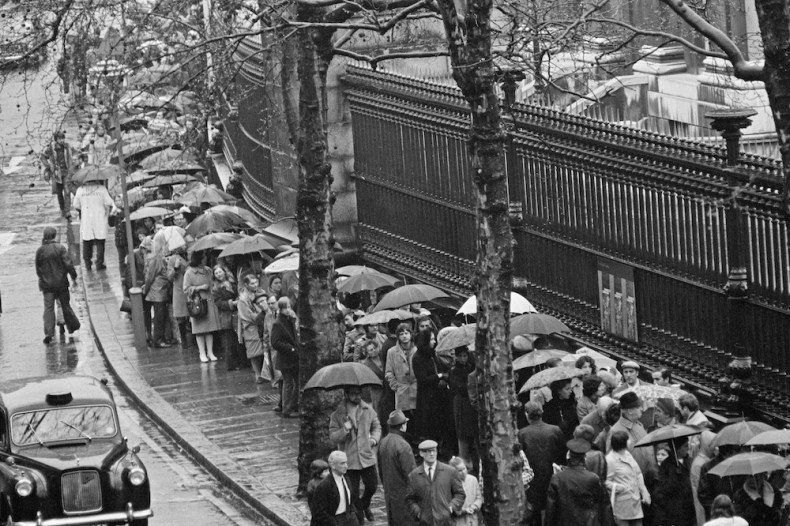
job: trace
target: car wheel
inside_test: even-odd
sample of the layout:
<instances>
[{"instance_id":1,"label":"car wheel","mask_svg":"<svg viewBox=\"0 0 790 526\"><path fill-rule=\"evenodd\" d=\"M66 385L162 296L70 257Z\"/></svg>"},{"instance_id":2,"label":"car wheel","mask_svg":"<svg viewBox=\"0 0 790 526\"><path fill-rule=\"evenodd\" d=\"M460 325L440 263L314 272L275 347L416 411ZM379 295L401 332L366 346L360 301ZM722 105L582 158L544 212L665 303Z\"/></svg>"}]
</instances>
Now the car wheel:
<instances>
[{"instance_id":1,"label":"car wheel","mask_svg":"<svg viewBox=\"0 0 790 526\"><path fill-rule=\"evenodd\" d=\"M137 520L132 522L131 525L132 526L148 526L148 519L140 519L142 520Z\"/></svg>"}]
</instances>

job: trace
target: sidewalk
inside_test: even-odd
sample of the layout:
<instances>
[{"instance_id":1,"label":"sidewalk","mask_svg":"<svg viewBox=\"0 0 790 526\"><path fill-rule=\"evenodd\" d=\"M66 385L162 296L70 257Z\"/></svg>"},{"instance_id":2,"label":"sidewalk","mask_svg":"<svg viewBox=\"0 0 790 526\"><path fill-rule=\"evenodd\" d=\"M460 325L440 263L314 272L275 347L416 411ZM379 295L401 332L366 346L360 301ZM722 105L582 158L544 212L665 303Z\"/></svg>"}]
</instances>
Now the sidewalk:
<instances>
[{"instance_id":1,"label":"sidewalk","mask_svg":"<svg viewBox=\"0 0 790 526\"><path fill-rule=\"evenodd\" d=\"M310 516L306 501L296 499L299 419L283 419L273 410L279 394L267 384L256 385L251 369L228 372L224 361L200 364L196 350L183 351L177 346L138 353L134 347L131 322L127 315L119 312L122 295L117 254L110 231L106 245L106 271L82 271L91 324L98 344L118 382L149 416L169 434L195 459L246 502L280 526L308 525ZM380 485L371 505L376 521L365 524L386 525L386 520L382 489Z\"/></svg>"}]
</instances>

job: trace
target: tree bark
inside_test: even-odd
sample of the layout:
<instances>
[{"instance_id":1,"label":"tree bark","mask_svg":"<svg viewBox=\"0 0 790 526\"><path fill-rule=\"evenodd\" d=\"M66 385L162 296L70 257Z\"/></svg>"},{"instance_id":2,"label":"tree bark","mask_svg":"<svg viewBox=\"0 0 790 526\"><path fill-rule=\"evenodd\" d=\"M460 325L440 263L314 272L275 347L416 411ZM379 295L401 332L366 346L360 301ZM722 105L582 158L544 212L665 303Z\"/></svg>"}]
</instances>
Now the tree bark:
<instances>
[{"instance_id":1,"label":"tree bark","mask_svg":"<svg viewBox=\"0 0 790 526\"><path fill-rule=\"evenodd\" d=\"M490 18L493 5L492 0L469 0L464 23L459 23L452 0L439 0L439 6L445 26L453 68L453 75L469 104L471 112L471 126L468 144L476 196L478 241L476 282L478 306L476 344L481 450L484 486L484 521L489 526L518 524L523 515L524 493L521 478L521 461L518 453L514 409L516 405L509 340L510 296L513 267L513 242L509 219L509 205L504 150L505 137L495 85L496 78L491 55L492 40Z\"/></svg>"},{"instance_id":2,"label":"tree bark","mask_svg":"<svg viewBox=\"0 0 790 526\"><path fill-rule=\"evenodd\" d=\"M317 370L324 366L340 361L342 335L335 300L333 248L334 244L332 210L333 201L331 167L326 158L327 138L319 95L324 91L316 67L316 49L311 28L299 31L298 77L300 86L299 97L299 131L295 142L300 168L297 202L297 221L299 230L300 250L298 309L301 347L299 380L301 388ZM303 493L310 478L309 466L314 459L327 456L333 448L329 440L329 417L342 398L342 394L336 390L327 392L312 390L302 392L300 399L301 426L298 461L299 471L299 491ZM308 22L317 20L320 10L299 4L297 8L297 20Z\"/></svg>"}]
</instances>

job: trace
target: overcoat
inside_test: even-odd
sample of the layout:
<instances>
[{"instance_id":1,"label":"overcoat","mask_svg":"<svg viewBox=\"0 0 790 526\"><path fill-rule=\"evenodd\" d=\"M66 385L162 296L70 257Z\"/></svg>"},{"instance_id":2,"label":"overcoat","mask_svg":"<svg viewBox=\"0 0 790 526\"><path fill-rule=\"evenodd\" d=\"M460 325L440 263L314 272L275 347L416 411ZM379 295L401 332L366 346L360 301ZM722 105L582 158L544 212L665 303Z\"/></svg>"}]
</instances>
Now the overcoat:
<instances>
[{"instance_id":1,"label":"overcoat","mask_svg":"<svg viewBox=\"0 0 790 526\"><path fill-rule=\"evenodd\" d=\"M376 465L376 456L371 439L378 443L381 439L381 427L376 412L370 405L363 401L360 402L357 412L356 419L350 432L346 431L344 424L349 416L345 399L330 416L329 432L331 442L337 445L338 450L345 451L348 461L348 468L352 470L359 470Z\"/></svg>"},{"instance_id":2,"label":"overcoat","mask_svg":"<svg viewBox=\"0 0 790 526\"><path fill-rule=\"evenodd\" d=\"M690 481L689 462L686 458L678 464L671 454L659 467L657 480L652 497L652 507L654 511L654 526L694 526L696 522L696 515Z\"/></svg>"},{"instance_id":3,"label":"overcoat","mask_svg":"<svg viewBox=\"0 0 790 526\"><path fill-rule=\"evenodd\" d=\"M603 486L598 476L578 465L567 467L552 477L548 490L546 507L545 524L550 525L577 526L601 526L607 510L607 497Z\"/></svg>"},{"instance_id":4,"label":"overcoat","mask_svg":"<svg viewBox=\"0 0 790 526\"><path fill-rule=\"evenodd\" d=\"M332 473L331 473L319 483L314 492L310 501L311 515L311 526L335 526L334 517L337 509L340 503L340 495ZM350 490L350 497L352 510L356 506L357 496ZM348 479L344 477L349 488L350 489L351 485Z\"/></svg>"},{"instance_id":5,"label":"overcoat","mask_svg":"<svg viewBox=\"0 0 790 526\"><path fill-rule=\"evenodd\" d=\"M385 369L385 377L390 386L395 393L395 408L404 411L414 410L416 406L417 381L412 368L412 359L417 348L413 346L405 353L400 345L395 345L387 350Z\"/></svg>"},{"instance_id":6,"label":"overcoat","mask_svg":"<svg viewBox=\"0 0 790 526\"><path fill-rule=\"evenodd\" d=\"M454 426L449 386L447 382L439 379L436 364L434 360L434 353L423 349L415 352L412 361L413 373L417 383L415 410L415 433L419 439L432 439L441 443L445 441L448 433Z\"/></svg>"},{"instance_id":7,"label":"overcoat","mask_svg":"<svg viewBox=\"0 0 790 526\"><path fill-rule=\"evenodd\" d=\"M450 509L456 514L460 511L465 499L465 494L462 483L456 470L452 467L437 461L434 466L433 480L429 479L423 464L417 467L410 472L406 498L413 520L421 526L453 526L453 520Z\"/></svg>"},{"instance_id":8,"label":"overcoat","mask_svg":"<svg viewBox=\"0 0 790 526\"><path fill-rule=\"evenodd\" d=\"M219 317L218 310L214 302L211 292L211 287L213 283L213 273L209 267L195 267L189 266L185 273L183 283L183 289L187 297L192 291L193 287L204 285L209 285L209 290L201 290L199 293L202 298L207 300L208 307L208 311L205 317L198 319L190 317L192 333L198 335L214 332L220 330Z\"/></svg>"},{"instance_id":9,"label":"overcoat","mask_svg":"<svg viewBox=\"0 0 790 526\"><path fill-rule=\"evenodd\" d=\"M278 314L272 326L271 339L271 345L274 350L277 351L274 357L274 365L275 369L282 370L294 369L298 368L299 355L298 354L299 344L296 332L295 321L292 317L282 314Z\"/></svg>"},{"instance_id":10,"label":"overcoat","mask_svg":"<svg viewBox=\"0 0 790 526\"><path fill-rule=\"evenodd\" d=\"M535 475L527 491L527 500L539 511L544 509L548 487L553 473L552 463L563 464L565 460L566 444L565 436L557 426L547 424L541 420L530 424L519 431L518 438L524 452Z\"/></svg>"},{"instance_id":11,"label":"overcoat","mask_svg":"<svg viewBox=\"0 0 790 526\"><path fill-rule=\"evenodd\" d=\"M409 525L412 520L410 512L405 500L407 491L409 474L416 468L415 458L410 445L402 432L397 430L391 430L389 434L383 438L378 449L378 459L379 473L383 484L388 523L391 526Z\"/></svg>"},{"instance_id":12,"label":"overcoat","mask_svg":"<svg viewBox=\"0 0 790 526\"><path fill-rule=\"evenodd\" d=\"M98 240L106 240L107 234L109 213L116 207L107 189L103 184L84 184L78 188L75 194L72 205L76 210L80 211L80 234L83 241Z\"/></svg>"}]
</instances>

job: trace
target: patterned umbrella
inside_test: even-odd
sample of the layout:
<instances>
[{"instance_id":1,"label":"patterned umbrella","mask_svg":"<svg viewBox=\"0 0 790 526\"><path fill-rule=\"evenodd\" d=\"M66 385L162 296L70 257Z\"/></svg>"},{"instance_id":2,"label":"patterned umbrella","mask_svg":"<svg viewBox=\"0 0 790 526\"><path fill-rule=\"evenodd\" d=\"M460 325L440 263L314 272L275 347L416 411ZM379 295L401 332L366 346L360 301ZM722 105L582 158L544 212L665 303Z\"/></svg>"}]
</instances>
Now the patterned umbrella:
<instances>
[{"instance_id":1,"label":"patterned umbrella","mask_svg":"<svg viewBox=\"0 0 790 526\"><path fill-rule=\"evenodd\" d=\"M511 335L536 334L547 334L565 332L570 332L570 330L564 323L552 316L546 314L534 313L528 313L511 318Z\"/></svg>"},{"instance_id":2,"label":"patterned umbrella","mask_svg":"<svg viewBox=\"0 0 790 526\"><path fill-rule=\"evenodd\" d=\"M689 426L681 424L673 424L671 425L659 428L648 434L636 443L633 447L642 447L664 442L668 442L675 439L697 435L701 433L703 429L693 426Z\"/></svg>"},{"instance_id":3,"label":"patterned umbrella","mask_svg":"<svg viewBox=\"0 0 790 526\"><path fill-rule=\"evenodd\" d=\"M465 346L471 350L475 348L476 329L477 323L470 323L451 330L438 341L436 349L436 352L448 351L458 347Z\"/></svg>"},{"instance_id":4,"label":"patterned umbrella","mask_svg":"<svg viewBox=\"0 0 790 526\"><path fill-rule=\"evenodd\" d=\"M533 367L544 364L551 358L562 358L568 355L568 352L556 349L543 349L533 351L519 357L513 361L513 370L518 370L526 368Z\"/></svg>"},{"instance_id":5,"label":"patterned umbrella","mask_svg":"<svg viewBox=\"0 0 790 526\"><path fill-rule=\"evenodd\" d=\"M414 314L408 311L400 309L394 310L384 310L362 316L353 325L376 325L386 323L394 319L402 320L405 321L414 319Z\"/></svg>"},{"instance_id":6,"label":"patterned umbrella","mask_svg":"<svg viewBox=\"0 0 790 526\"><path fill-rule=\"evenodd\" d=\"M236 200L236 198L225 192L209 186L202 186L189 191L175 199L183 204L197 206L203 203L207 203L213 205L220 204ZM232 215L239 217L237 213Z\"/></svg>"},{"instance_id":7,"label":"patterned umbrella","mask_svg":"<svg viewBox=\"0 0 790 526\"><path fill-rule=\"evenodd\" d=\"M387 286L393 286L400 281L392 276L372 270L369 270L349 277L338 286L338 291L341 292L353 293L365 290L373 290Z\"/></svg>"},{"instance_id":8,"label":"patterned umbrella","mask_svg":"<svg viewBox=\"0 0 790 526\"><path fill-rule=\"evenodd\" d=\"M147 170L155 169L170 162L178 160L183 160L192 163L197 163L198 159L195 154L188 151L177 149L172 147L147 155L140 163L140 169Z\"/></svg>"},{"instance_id":9,"label":"patterned umbrella","mask_svg":"<svg viewBox=\"0 0 790 526\"><path fill-rule=\"evenodd\" d=\"M653 384L641 383L641 385L634 387L630 387L618 393L616 397L617 399L627 392L633 392L637 394L641 400L645 402L650 407L654 407L657 399L664 398L672 399L675 405L679 407L678 400L686 392L681 389L673 387L661 386Z\"/></svg>"},{"instance_id":10,"label":"patterned umbrella","mask_svg":"<svg viewBox=\"0 0 790 526\"><path fill-rule=\"evenodd\" d=\"M774 427L764 423L755 421L741 421L727 426L722 429L711 442L711 447L726 445L743 445L757 435L766 431L776 431Z\"/></svg>"},{"instance_id":11,"label":"patterned umbrella","mask_svg":"<svg viewBox=\"0 0 790 526\"><path fill-rule=\"evenodd\" d=\"M363 386L368 385L381 386L382 382L370 368L358 362L342 362L323 367L316 372L308 381L305 385L303 389L331 389L340 388L346 386Z\"/></svg>"},{"instance_id":12,"label":"patterned umbrella","mask_svg":"<svg viewBox=\"0 0 790 526\"><path fill-rule=\"evenodd\" d=\"M204 250L224 248L227 245L240 238L242 235L231 233L221 232L206 235L202 237L189 247L190 252L198 250L199 251Z\"/></svg>"},{"instance_id":13,"label":"patterned umbrella","mask_svg":"<svg viewBox=\"0 0 790 526\"><path fill-rule=\"evenodd\" d=\"M564 367L553 367L539 372L532 375L522 387L519 393L525 393L531 390L549 385L556 381L565 380L583 376L584 372L580 369Z\"/></svg>"},{"instance_id":14,"label":"patterned umbrella","mask_svg":"<svg viewBox=\"0 0 790 526\"><path fill-rule=\"evenodd\" d=\"M384 295L373 310L375 312L381 310L399 308L410 304L426 302L436 298L447 297L446 293L439 289L430 285L424 284L412 284L397 288Z\"/></svg>"},{"instance_id":15,"label":"patterned umbrella","mask_svg":"<svg viewBox=\"0 0 790 526\"><path fill-rule=\"evenodd\" d=\"M195 162L184 159L176 159L174 160L165 162L160 164L153 168L145 169L150 173L160 175L181 173L185 173L196 174L194 173L205 171L205 167Z\"/></svg>"},{"instance_id":16,"label":"patterned umbrella","mask_svg":"<svg viewBox=\"0 0 790 526\"><path fill-rule=\"evenodd\" d=\"M510 307L510 312L514 314L537 313L537 311L531 303L523 296L515 292L511 292ZM469 297L457 312L458 314L473 315L477 315L477 300L475 295Z\"/></svg>"},{"instance_id":17,"label":"patterned umbrella","mask_svg":"<svg viewBox=\"0 0 790 526\"><path fill-rule=\"evenodd\" d=\"M748 476L785 469L788 464L788 459L773 454L762 452L747 452L734 455L724 460L714 467L710 469L708 473L716 476L723 477L742 475Z\"/></svg>"}]
</instances>

